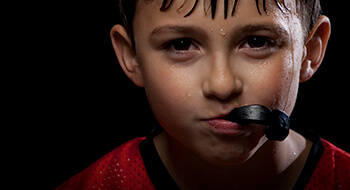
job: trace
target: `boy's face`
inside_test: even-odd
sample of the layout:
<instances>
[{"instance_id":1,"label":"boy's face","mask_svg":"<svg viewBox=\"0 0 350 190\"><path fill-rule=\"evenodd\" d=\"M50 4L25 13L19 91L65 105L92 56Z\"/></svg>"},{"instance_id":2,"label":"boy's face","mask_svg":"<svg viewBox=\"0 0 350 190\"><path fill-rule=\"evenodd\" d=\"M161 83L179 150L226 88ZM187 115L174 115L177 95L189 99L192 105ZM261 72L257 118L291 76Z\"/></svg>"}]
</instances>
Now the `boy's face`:
<instances>
[{"instance_id":1,"label":"boy's face","mask_svg":"<svg viewBox=\"0 0 350 190\"><path fill-rule=\"evenodd\" d=\"M273 109L279 109L291 114L296 99L301 65L304 58L304 36L301 23L296 13L294 0L286 0L285 4L290 10L281 11L272 0L266 0L266 7L269 14L265 13L260 4L261 16L258 11L254 0L239 1L233 17L228 11L228 16L224 20L224 1L218 1L214 20L211 18L210 1L203 2L199 1L192 14L188 17L184 17L192 8L195 1L174 1L166 12L159 11L162 1L158 0L148 1L139 0L137 7L133 24L136 53L136 61L139 66L142 80L138 84L144 87L151 107L157 119L168 134L194 153L199 157L209 162L219 164L238 164L244 162L256 152L267 140L264 134L265 126L249 124L244 126L220 120L236 107L253 104L261 104ZM230 2L227 10L232 10L233 4Z\"/></svg>"}]
</instances>

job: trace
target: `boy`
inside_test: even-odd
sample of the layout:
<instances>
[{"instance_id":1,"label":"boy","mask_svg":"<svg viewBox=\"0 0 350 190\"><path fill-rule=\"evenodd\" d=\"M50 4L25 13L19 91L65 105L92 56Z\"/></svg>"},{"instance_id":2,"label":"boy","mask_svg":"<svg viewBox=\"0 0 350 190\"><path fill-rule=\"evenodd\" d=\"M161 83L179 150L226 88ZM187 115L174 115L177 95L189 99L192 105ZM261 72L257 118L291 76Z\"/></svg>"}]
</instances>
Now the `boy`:
<instances>
[{"instance_id":1,"label":"boy","mask_svg":"<svg viewBox=\"0 0 350 190\"><path fill-rule=\"evenodd\" d=\"M350 189L350 155L311 132L300 130L296 131L288 129L288 116L292 112L296 99L299 82L307 81L321 64L330 34L330 21L326 16L320 15L319 1L289 0L229 0L120 0L123 25L115 25L111 31L112 43L123 71L137 86L144 87L151 108L160 125L148 138L138 138L128 142L108 154L82 172L61 185L58 189L263 189ZM272 135L266 132L273 129L271 122L271 111L279 114L274 121L281 125L284 132ZM248 110L244 116L246 120L231 119L239 116L238 110ZM267 123L261 122L265 112L260 110L268 112ZM257 120L251 120L255 112Z\"/></svg>"}]
</instances>

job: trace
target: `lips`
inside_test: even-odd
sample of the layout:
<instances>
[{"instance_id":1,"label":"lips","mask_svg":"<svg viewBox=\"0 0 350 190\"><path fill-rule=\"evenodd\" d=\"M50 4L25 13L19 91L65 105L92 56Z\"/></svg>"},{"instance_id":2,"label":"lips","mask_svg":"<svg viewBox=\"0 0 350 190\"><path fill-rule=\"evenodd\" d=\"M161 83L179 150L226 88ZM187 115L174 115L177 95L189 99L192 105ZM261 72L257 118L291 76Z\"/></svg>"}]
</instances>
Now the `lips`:
<instances>
[{"instance_id":1,"label":"lips","mask_svg":"<svg viewBox=\"0 0 350 190\"><path fill-rule=\"evenodd\" d=\"M243 129L242 125L241 125L237 123L233 122L224 119L218 118L213 119L205 120L208 125L215 133L225 135L236 135L241 133Z\"/></svg>"}]
</instances>

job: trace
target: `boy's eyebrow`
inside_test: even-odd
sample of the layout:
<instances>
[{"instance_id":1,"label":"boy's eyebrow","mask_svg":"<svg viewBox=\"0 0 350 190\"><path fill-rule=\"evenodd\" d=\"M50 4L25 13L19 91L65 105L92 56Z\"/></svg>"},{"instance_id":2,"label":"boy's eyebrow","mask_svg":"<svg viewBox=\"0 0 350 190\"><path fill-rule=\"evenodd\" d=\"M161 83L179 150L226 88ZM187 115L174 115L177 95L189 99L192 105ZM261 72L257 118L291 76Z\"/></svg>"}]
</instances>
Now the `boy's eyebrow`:
<instances>
[{"instance_id":1,"label":"boy's eyebrow","mask_svg":"<svg viewBox=\"0 0 350 190\"><path fill-rule=\"evenodd\" d=\"M239 27L235 32L239 34L248 34L253 33L259 31L269 31L269 32L277 34L281 36L289 36L289 34L287 30L280 26L275 24L263 23L264 24L259 23L257 24L250 24L243 26Z\"/></svg>"},{"instance_id":2,"label":"boy's eyebrow","mask_svg":"<svg viewBox=\"0 0 350 190\"><path fill-rule=\"evenodd\" d=\"M239 26L235 29L234 30L234 34L244 34L248 35L259 31L266 31L277 34L277 35L282 36L289 36L289 34L287 30L280 26L275 24L265 23L251 23L253 24L248 24L243 26ZM199 27L193 26L188 26L170 25L166 25L164 26L158 27L154 29L151 33L151 37L153 37L159 35L163 33L171 33L190 34L195 34L201 36L206 36L206 34L205 30Z\"/></svg>"},{"instance_id":3,"label":"boy's eyebrow","mask_svg":"<svg viewBox=\"0 0 350 190\"><path fill-rule=\"evenodd\" d=\"M164 26L158 27L156 28L152 31L151 36L156 36L162 33L179 33L183 34L194 33L203 36L205 36L205 31L199 27L193 26L186 26L170 25L166 25Z\"/></svg>"}]
</instances>

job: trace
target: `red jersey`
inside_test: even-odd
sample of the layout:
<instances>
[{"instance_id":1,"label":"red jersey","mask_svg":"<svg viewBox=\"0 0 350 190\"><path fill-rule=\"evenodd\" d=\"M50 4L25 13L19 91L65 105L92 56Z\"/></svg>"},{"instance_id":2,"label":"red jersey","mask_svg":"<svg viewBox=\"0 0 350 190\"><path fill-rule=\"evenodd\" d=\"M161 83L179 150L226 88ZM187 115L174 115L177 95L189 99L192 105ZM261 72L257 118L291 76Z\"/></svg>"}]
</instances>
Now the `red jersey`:
<instances>
[{"instance_id":1,"label":"red jersey","mask_svg":"<svg viewBox=\"0 0 350 190\"><path fill-rule=\"evenodd\" d=\"M79 190L86 189L90 190L99 189L103 190L108 189L178 189L175 183L167 172L159 157L147 157L148 153L152 154L156 154L154 144L152 150L146 154L142 154L142 143L146 141L145 138L136 138L120 146L100 159L80 173L74 176L57 188L57 190L70 189ZM325 140L321 140L319 144L323 147L316 162L310 162L310 156L296 184L293 189L313 189L322 190L343 189L350 190L350 154L336 147ZM148 168L159 167L155 165L159 165L161 169L153 172ZM165 180L154 180L162 178ZM150 164L152 167L145 166Z\"/></svg>"}]
</instances>

